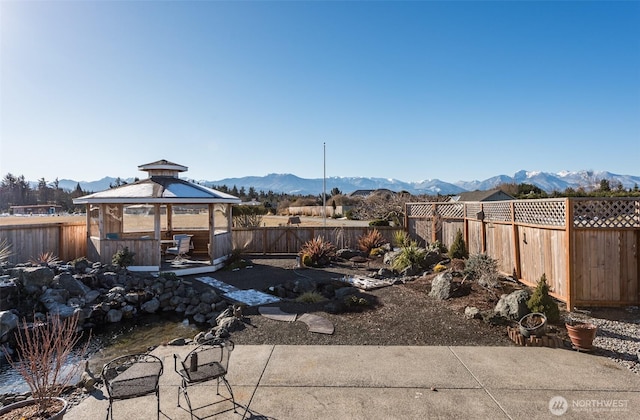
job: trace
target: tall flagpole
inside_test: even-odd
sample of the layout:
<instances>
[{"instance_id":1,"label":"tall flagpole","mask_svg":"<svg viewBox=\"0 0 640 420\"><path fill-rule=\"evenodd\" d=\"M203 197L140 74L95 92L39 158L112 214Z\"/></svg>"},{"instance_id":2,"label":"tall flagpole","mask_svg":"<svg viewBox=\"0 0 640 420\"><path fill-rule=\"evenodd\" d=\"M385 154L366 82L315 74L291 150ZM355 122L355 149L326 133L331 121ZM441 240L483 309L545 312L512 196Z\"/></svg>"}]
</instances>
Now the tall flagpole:
<instances>
[{"instance_id":1,"label":"tall flagpole","mask_svg":"<svg viewBox=\"0 0 640 420\"><path fill-rule=\"evenodd\" d=\"M327 228L326 227L326 144L327 143L323 142L323 213L323 227Z\"/></svg>"}]
</instances>

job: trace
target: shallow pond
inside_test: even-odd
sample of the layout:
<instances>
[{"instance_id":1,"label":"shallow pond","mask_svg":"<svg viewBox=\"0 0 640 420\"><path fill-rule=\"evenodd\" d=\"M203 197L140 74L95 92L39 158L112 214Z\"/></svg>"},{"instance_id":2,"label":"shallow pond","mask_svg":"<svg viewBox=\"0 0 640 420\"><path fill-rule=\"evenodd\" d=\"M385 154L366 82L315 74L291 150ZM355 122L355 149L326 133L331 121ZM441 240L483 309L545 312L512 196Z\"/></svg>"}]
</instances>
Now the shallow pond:
<instances>
[{"instance_id":1,"label":"shallow pond","mask_svg":"<svg viewBox=\"0 0 640 420\"><path fill-rule=\"evenodd\" d=\"M167 316L150 315L139 317L138 319L105 326L93 330L89 347L89 365L91 370L95 375L99 375L103 365L110 360L126 354L145 352L150 348L180 337L192 338L200 331L205 330L206 326L202 328L175 316ZM29 390L22 378L9 364L4 363L0 365L0 394L25 392ZM82 359L82 355L74 354L67 364L77 364Z\"/></svg>"}]
</instances>

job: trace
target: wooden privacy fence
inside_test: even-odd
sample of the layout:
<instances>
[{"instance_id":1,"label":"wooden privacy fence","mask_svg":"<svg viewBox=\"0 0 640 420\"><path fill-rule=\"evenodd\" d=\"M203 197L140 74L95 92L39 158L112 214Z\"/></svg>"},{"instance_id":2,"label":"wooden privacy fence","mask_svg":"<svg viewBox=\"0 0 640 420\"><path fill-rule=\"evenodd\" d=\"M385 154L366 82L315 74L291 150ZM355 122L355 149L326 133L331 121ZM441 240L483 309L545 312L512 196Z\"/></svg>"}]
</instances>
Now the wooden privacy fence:
<instances>
[{"instance_id":1,"label":"wooden privacy fence","mask_svg":"<svg viewBox=\"0 0 640 420\"><path fill-rule=\"evenodd\" d=\"M274 227L234 228L232 232L232 240L228 241L228 236L216 235L217 247L231 253L230 244L235 249L242 249L244 253L267 254L286 254L297 253L305 242L319 236L341 248L357 248L359 238L374 228L370 227L346 226L342 227ZM0 226L0 240L7 239L12 245L13 254L8 260L14 263L25 262L46 252L52 252L63 261L69 261L79 257L88 256L86 238L86 224L82 223L74 224L52 223L49 224ZM403 229L392 227L375 227L392 244L394 232ZM135 241L131 241L130 249L135 252ZM198 231L189 231L194 237L198 237Z\"/></svg>"},{"instance_id":2,"label":"wooden privacy fence","mask_svg":"<svg viewBox=\"0 0 640 420\"><path fill-rule=\"evenodd\" d=\"M470 254L485 253L498 261L500 272L515 276L519 281L533 287L544 273L553 295L566 303L568 308L576 306L623 306L640 304L640 267L638 251L640 247L640 200L633 198L564 198L558 199L502 201L496 202L410 203L406 205L406 224L409 235L426 242L438 240L448 246L452 244L458 230L462 231Z\"/></svg>"},{"instance_id":3,"label":"wooden privacy fence","mask_svg":"<svg viewBox=\"0 0 640 420\"><path fill-rule=\"evenodd\" d=\"M10 244L12 253L8 260L13 263L25 262L31 259L36 259L44 253L51 252L60 259L64 261L72 260L78 257L87 255L87 246L86 223L48 223L28 225L22 225L0 226L0 241L5 240Z\"/></svg>"},{"instance_id":4,"label":"wooden privacy fence","mask_svg":"<svg viewBox=\"0 0 640 420\"><path fill-rule=\"evenodd\" d=\"M352 248L357 249L358 239L375 228L372 227L347 226L339 227L304 227L274 227L240 228L233 228L233 247L247 253L275 254L282 253L295 253L299 252L304 243L319 236L340 248ZM388 242L393 243L393 233L403 229L396 227L375 227Z\"/></svg>"}]
</instances>

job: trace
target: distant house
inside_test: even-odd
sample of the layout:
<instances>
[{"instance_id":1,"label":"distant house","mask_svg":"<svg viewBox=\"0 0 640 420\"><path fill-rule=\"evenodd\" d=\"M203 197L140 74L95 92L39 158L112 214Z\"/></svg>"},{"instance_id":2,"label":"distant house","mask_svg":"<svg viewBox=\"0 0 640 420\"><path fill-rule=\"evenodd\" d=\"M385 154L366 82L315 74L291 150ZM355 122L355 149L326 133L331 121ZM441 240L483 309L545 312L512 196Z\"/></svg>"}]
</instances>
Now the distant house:
<instances>
[{"instance_id":1,"label":"distant house","mask_svg":"<svg viewBox=\"0 0 640 420\"><path fill-rule=\"evenodd\" d=\"M17 215L30 215L34 214L43 215L47 214L52 215L61 213L62 206L54 204L44 204L42 205L36 205L14 206L10 206L10 213Z\"/></svg>"},{"instance_id":2,"label":"distant house","mask_svg":"<svg viewBox=\"0 0 640 420\"><path fill-rule=\"evenodd\" d=\"M480 191L476 191L460 193L459 195L451 197L450 201L455 202L477 202L496 201L513 200L516 198L498 189L492 189L494 190Z\"/></svg>"},{"instance_id":3,"label":"distant house","mask_svg":"<svg viewBox=\"0 0 640 420\"><path fill-rule=\"evenodd\" d=\"M356 190L350 193L349 196L352 197L367 197L371 195L375 195L390 194L394 195L397 193L395 192L385 188L380 188L382 189L366 189Z\"/></svg>"}]
</instances>

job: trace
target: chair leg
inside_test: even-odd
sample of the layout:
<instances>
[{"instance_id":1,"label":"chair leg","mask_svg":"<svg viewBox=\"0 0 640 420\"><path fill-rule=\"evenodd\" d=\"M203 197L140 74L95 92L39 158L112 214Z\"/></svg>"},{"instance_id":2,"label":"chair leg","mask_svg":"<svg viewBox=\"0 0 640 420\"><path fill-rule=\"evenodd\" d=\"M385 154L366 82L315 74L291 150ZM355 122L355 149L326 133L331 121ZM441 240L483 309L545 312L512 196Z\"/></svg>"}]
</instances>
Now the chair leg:
<instances>
[{"instance_id":1,"label":"chair leg","mask_svg":"<svg viewBox=\"0 0 640 420\"><path fill-rule=\"evenodd\" d=\"M237 413L237 410L234 395L231 387L229 383L224 376L220 378L224 382L231 396L232 402L234 408L234 412ZM219 386L219 382L218 380L218 384Z\"/></svg>"},{"instance_id":2,"label":"chair leg","mask_svg":"<svg viewBox=\"0 0 640 420\"><path fill-rule=\"evenodd\" d=\"M160 402L159 387L157 390L156 388L157 406L157 419L159 420L160 418Z\"/></svg>"},{"instance_id":3,"label":"chair leg","mask_svg":"<svg viewBox=\"0 0 640 420\"><path fill-rule=\"evenodd\" d=\"M110 398L109 401L109 406L108 406L106 419L109 420L109 419L113 420L113 411L112 404L113 402Z\"/></svg>"}]
</instances>

